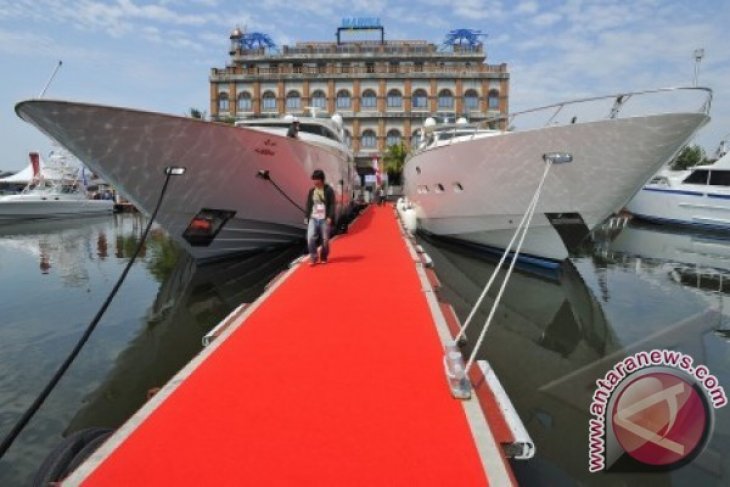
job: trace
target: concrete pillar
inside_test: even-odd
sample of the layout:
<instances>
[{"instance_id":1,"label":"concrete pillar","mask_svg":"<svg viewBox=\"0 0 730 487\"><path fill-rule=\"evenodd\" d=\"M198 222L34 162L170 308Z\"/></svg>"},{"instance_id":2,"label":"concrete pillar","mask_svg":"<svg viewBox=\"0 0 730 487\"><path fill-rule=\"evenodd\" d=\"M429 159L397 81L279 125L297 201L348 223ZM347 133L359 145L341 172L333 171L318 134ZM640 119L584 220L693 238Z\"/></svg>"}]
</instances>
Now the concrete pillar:
<instances>
[{"instance_id":1,"label":"concrete pillar","mask_svg":"<svg viewBox=\"0 0 730 487\"><path fill-rule=\"evenodd\" d=\"M217 83L211 81L210 86L210 108L209 112L210 112L212 118L217 117L219 113L218 108L218 92Z\"/></svg>"},{"instance_id":2,"label":"concrete pillar","mask_svg":"<svg viewBox=\"0 0 730 487\"><path fill-rule=\"evenodd\" d=\"M229 82L229 112L231 116L235 117L237 112L237 99L236 82Z\"/></svg>"},{"instance_id":3,"label":"concrete pillar","mask_svg":"<svg viewBox=\"0 0 730 487\"><path fill-rule=\"evenodd\" d=\"M261 115L261 85L260 81L256 80L253 84L253 91L252 110L254 113L254 115Z\"/></svg>"},{"instance_id":4,"label":"concrete pillar","mask_svg":"<svg viewBox=\"0 0 730 487\"><path fill-rule=\"evenodd\" d=\"M377 142L377 149L381 155L385 150L386 135L385 126L385 120L382 116L378 119ZM383 83L384 85L384 80Z\"/></svg>"},{"instance_id":5,"label":"concrete pillar","mask_svg":"<svg viewBox=\"0 0 730 487\"><path fill-rule=\"evenodd\" d=\"M356 113L360 111L360 99L361 97L360 80L356 78L353 82L352 105L353 112Z\"/></svg>"},{"instance_id":6,"label":"concrete pillar","mask_svg":"<svg viewBox=\"0 0 730 487\"><path fill-rule=\"evenodd\" d=\"M335 113L335 109L336 105L335 100L336 95L335 90L335 84L334 79L329 79L327 86L327 109L329 114ZM329 70L329 65L328 68Z\"/></svg>"},{"instance_id":7,"label":"concrete pillar","mask_svg":"<svg viewBox=\"0 0 730 487\"><path fill-rule=\"evenodd\" d=\"M403 140L407 149L410 150L411 146L411 138L412 126L410 117L404 120L403 135Z\"/></svg>"},{"instance_id":8,"label":"concrete pillar","mask_svg":"<svg viewBox=\"0 0 730 487\"><path fill-rule=\"evenodd\" d=\"M463 81L460 77L456 81L455 105L455 112L457 115L463 113Z\"/></svg>"},{"instance_id":9,"label":"concrete pillar","mask_svg":"<svg viewBox=\"0 0 730 487\"><path fill-rule=\"evenodd\" d=\"M484 79L482 82L482 96L480 96L480 112L486 113L488 109L488 105L487 100L488 102L489 88L489 80Z\"/></svg>"},{"instance_id":10,"label":"concrete pillar","mask_svg":"<svg viewBox=\"0 0 730 487\"><path fill-rule=\"evenodd\" d=\"M301 110L304 111L306 106L310 106L310 82L306 78L303 82L300 102L301 104Z\"/></svg>"},{"instance_id":11,"label":"concrete pillar","mask_svg":"<svg viewBox=\"0 0 730 487\"><path fill-rule=\"evenodd\" d=\"M430 105L430 110L432 114L438 111L438 91L437 80L432 78L430 81L430 91L429 95Z\"/></svg>"},{"instance_id":12,"label":"concrete pillar","mask_svg":"<svg viewBox=\"0 0 730 487\"><path fill-rule=\"evenodd\" d=\"M382 113L386 112L385 107L386 95L386 81L383 79L379 80L379 85L377 99L377 110Z\"/></svg>"},{"instance_id":13,"label":"concrete pillar","mask_svg":"<svg viewBox=\"0 0 730 487\"><path fill-rule=\"evenodd\" d=\"M356 117L353 121L352 132L352 147L353 153L357 154L359 152L361 143L360 140L360 121Z\"/></svg>"},{"instance_id":14,"label":"concrete pillar","mask_svg":"<svg viewBox=\"0 0 730 487\"><path fill-rule=\"evenodd\" d=\"M283 115L286 110L286 97L284 81L278 81L277 86L277 106L279 115Z\"/></svg>"},{"instance_id":15,"label":"concrete pillar","mask_svg":"<svg viewBox=\"0 0 730 487\"><path fill-rule=\"evenodd\" d=\"M410 113L412 109L412 83L411 79L406 79L404 83L403 104L403 108L405 113Z\"/></svg>"}]
</instances>

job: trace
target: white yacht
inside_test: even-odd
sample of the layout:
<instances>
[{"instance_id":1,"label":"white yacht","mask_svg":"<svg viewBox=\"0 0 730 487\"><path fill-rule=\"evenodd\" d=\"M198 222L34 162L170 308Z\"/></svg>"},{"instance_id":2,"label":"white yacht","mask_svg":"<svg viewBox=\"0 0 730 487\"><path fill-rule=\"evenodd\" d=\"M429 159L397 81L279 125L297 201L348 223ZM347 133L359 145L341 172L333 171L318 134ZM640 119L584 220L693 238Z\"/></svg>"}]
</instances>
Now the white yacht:
<instances>
[{"instance_id":1,"label":"white yacht","mask_svg":"<svg viewBox=\"0 0 730 487\"><path fill-rule=\"evenodd\" d=\"M114 208L113 201L90 199L86 191L79 173L82 170L78 167L74 168L64 165L63 160L52 156L51 161L56 163L45 166L44 171L51 173L53 177L46 178L40 168L40 158L38 153L30 153L30 160L34 172L32 179L21 193L4 196L0 196L0 224L16 223L34 220L57 218L74 218L92 215L111 214Z\"/></svg>"},{"instance_id":2,"label":"white yacht","mask_svg":"<svg viewBox=\"0 0 730 487\"><path fill-rule=\"evenodd\" d=\"M427 124L419 147L410 156L405 165L405 194L416 210L419 230L499 252L507 246L530 202L545 169L542 155L552 152L570 153L574 162L552 166L547 177L520 255L524 260L539 265L552 266L568 257L569 251L607 217L622 208L660 166L669 161L692 136L708 121L712 92L705 88L677 88L656 90L571 101L518 113L496 123L501 129L459 123L452 125ZM677 93L694 95L694 108L651 115L633 114L624 108L628 101L647 96L669 96ZM547 111L548 123L536 128L514 130L520 118ZM604 112L609 116L595 119L595 103L610 103ZM581 117L573 115L584 104L592 105ZM702 97L705 105L697 112L696 96ZM558 114L568 115L565 123L556 123ZM642 113L647 107L637 102Z\"/></svg>"},{"instance_id":3,"label":"white yacht","mask_svg":"<svg viewBox=\"0 0 730 487\"><path fill-rule=\"evenodd\" d=\"M696 166L687 171L675 172L668 171L659 173L646 184L627 206L627 210L638 218L659 223L695 226L725 230L730 230L730 153L727 153L713 164Z\"/></svg>"},{"instance_id":4,"label":"white yacht","mask_svg":"<svg viewBox=\"0 0 730 487\"><path fill-rule=\"evenodd\" d=\"M356 176L351 152L346 143L341 117L336 115L331 118L301 117L298 138L286 137L292 120L287 118L245 120L233 126L185 117L121 108L53 100L27 100L16 105L16 113L64 146L144 213L151 214L162 189L166 167L185 167L184 174L171 180L156 221L195 258L202 260L218 259L232 254L288 244L305 239L303 208L314 168L323 170L337 197L338 215L343 215L350 206L352 183Z\"/></svg>"}]
</instances>

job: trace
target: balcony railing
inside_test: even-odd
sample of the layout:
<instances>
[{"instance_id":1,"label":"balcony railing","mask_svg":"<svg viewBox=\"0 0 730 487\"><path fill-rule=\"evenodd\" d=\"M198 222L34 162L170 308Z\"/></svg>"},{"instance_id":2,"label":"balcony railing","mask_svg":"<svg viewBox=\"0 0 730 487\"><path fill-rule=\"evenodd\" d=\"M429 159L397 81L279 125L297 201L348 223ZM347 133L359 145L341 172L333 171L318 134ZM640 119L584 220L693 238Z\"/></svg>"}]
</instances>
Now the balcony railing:
<instances>
[{"instance_id":1,"label":"balcony railing","mask_svg":"<svg viewBox=\"0 0 730 487\"><path fill-rule=\"evenodd\" d=\"M229 66L225 68L212 68L211 72L213 76L228 75L264 76L281 75L320 75L395 74L465 74L488 73L507 73L507 64L492 65L479 63L471 65L438 65L426 64L422 65L400 64L396 65L392 64L359 65L339 66L331 64L316 66L299 66L283 65L275 67L261 67Z\"/></svg>"}]
</instances>

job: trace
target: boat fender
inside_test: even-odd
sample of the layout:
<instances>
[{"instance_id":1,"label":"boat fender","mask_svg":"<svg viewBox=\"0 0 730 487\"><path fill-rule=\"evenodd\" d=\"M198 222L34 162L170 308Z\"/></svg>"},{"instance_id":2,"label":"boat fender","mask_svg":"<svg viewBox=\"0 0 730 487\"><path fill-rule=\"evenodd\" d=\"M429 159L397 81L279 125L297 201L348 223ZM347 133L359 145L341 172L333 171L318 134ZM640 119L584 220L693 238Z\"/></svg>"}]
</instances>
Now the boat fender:
<instances>
[{"instance_id":1,"label":"boat fender","mask_svg":"<svg viewBox=\"0 0 730 487\"><path fill-rule=\"evenodd\" d=\"M67 437L50 452L37 471L31 484L35 487L47 487L50 483L59 482L71 473L87 458L114 432L110 428L89 428L72 433Z\"/></svg>"},{"instance_id":2,"label":"boat fender","mask_svg":"<svg viewBox=\"0 0 730 487\"><path fill-rule=\"evenodd\" d=\"M417 219L415 209L409 208L404 210L402 214L403 224L406 230L410 233L414 233L417 228Z\"/></svg>"}]
</instances>

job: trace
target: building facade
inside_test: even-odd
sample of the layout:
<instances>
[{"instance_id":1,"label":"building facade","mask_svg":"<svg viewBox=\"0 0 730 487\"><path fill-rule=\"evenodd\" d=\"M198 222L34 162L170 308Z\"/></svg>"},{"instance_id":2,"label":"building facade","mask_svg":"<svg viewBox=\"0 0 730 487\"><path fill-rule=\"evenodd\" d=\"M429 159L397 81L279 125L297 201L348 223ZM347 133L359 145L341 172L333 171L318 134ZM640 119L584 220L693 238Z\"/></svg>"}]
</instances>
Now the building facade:
<instances>
[{"instance_id":1,"label":"building facade","mask_svg":"<svg viewBox=\"0 0 730 487\"><path fill-rule=\"evenodd\" d=\"M230 64L223 68L212 68L210 76L210 112L213 119L237 119L262 116L307 115L311 106L320 112L341 114L359 167L370 167L373 156L382 156L388 146L402 142L410 149L426 117L452 120L462 116L475 123L508 111L509 91L509 75L506 64L487 65L484 46L471 31L451 31L452 42L440 46L424 41L386 41L380 25L381 40L342 41L338 30L336 42L300 42L277 49L268 37L262 34L245 34L237 27L231 34Z\"/></svg>"}]
</instances>

